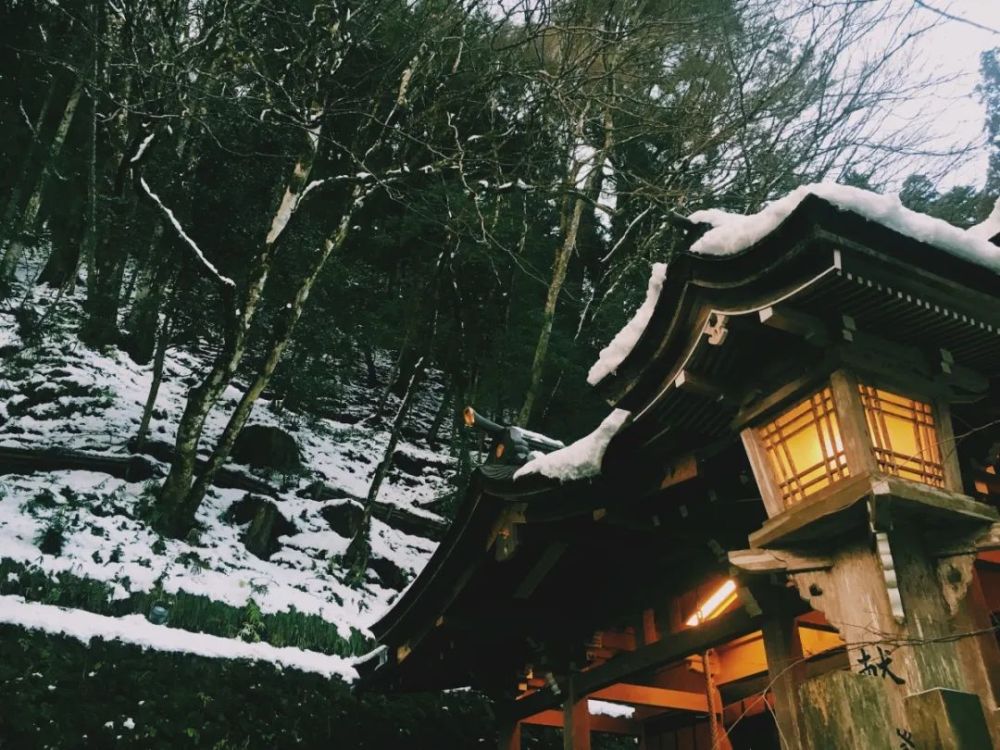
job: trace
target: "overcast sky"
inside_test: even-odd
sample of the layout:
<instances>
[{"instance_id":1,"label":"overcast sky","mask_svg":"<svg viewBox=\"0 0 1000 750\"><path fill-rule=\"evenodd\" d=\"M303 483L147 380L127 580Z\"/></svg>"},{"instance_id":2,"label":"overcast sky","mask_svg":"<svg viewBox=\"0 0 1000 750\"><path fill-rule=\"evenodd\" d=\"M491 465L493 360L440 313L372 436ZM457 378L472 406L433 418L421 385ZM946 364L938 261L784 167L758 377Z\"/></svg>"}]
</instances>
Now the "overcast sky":
<instances>
[{"instance_id":1,"label":"overcast sky","mask_svg":"<svg viewBox=\"0 0 1000 750\"><path fill-rule=\"evenodd\" d=\"M933 70L957 74L959 78L935 96L935 103L946 132L954 132L958 138L968 141L979 138L980 145L973 158L950 175L947 184L975 183L981 185L985 177L986 165L986 149L982 142L985 113L974 89L979 82L979 56L985 50L1000 47L1000 0L922 0L926 4L968 20L971 24L943 19L920 42L922 53ZM929 23L936 18L935 13L922 9L921 13ZM973 23L991 29L977 28Z\"/></svg>"}]
</instances>

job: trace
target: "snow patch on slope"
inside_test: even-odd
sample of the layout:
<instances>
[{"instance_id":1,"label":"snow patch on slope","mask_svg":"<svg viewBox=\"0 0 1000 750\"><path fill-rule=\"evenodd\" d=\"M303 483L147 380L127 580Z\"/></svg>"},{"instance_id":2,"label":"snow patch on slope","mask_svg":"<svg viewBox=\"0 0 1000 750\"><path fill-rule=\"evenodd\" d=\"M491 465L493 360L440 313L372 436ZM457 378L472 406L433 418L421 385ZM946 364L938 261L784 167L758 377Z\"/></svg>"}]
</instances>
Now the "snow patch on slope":
<instances>
[{"instance_id":1,"label":"snow patch on slope","mask_svg":"<svg viewBox=\"0 0 1000 750\"><path fill-rule=\"evenodd\" d=\"M595 385L608 375L616 371L618 367L631 352L645 329L655 309L666 276L667 266L663 263L654 263L647 288L646 298L628 323L600 353L598 359L590 369L586 381L591 385Z\"/></svg>"},{"instance_id":2,"label":"snow patch on slope","mask_svg":"<svg viewBox=\"0 0 1000 750\"><path fill-rule=\"evenodd\" d=\"M515 479L528 475L537 474L564 482L592 477L600 474L602 461L609 442L625 424L630 415L628 411L616 409L593 432L566 447L547 454L540 455L519 468L514 475Z\"/></svg>"},{"instance_id":3,"label":"snow patch on slope","mask_svg":"<svg viewBox=\"0 0 1000 750\"><path fill-rule=\"evenodd\" d=\"M142 648L169 652L188 653L211 658L243 659L268 662L280 668L291 668L352 681L358 677L349 659L290 647L278 647L262 642L250 643L239 640L180 630L152 624L139 614L118 618L103 616L79 610L27 602L18 596L0 596L0 622L53 634L66 635L87 644L93 639L125 642Z\"/></svg>"},{"instance_id":4,"label":"snow patch on slope","mask_svg":"<svg viewBox=\"0 0 1000 750\"><path fill-rule=\"evenodd\" d=\"M277 501L278 510L298 527L300 534L281 538L285 545L266 561L248 553L240 538L246 527L223 520L228 507L247 494L239 490L214 489L206 498L196 517L202 529L196 544L159 537L137 518L137 505L144 489L143 485L88 471L62 471L4 476L0 508L0 545L2 556L44 572L55 581L63 573L111 584L123 599L131 592L148 592L159 586L169 595L181 591L240 608L253 598L263 612L298 612L317 615L335 625L341 637L350 638L352 627L366 634L370 625L396 595L394 591L371 582L358 591L342 583L327 560L346 549L349 540L330 530L321 514L324 507L337 504L290 497ZM376 554L411 572L421 569L435 547L433 542L401 533L374 519L372 533ZM37 539L57 523L65 540L60 555L42 554Z\"/></svg>"},{"instance_id":5,"label":"snow patch on slope","mask_svg":"<svg viewBox=\"0 0 1000 750\"><path fill-rule=\"evenodd\" d=\"M336 397L319 404L324 417L277 409L266 398L258 401L251 422L276 426L292 434L300 446L305 472L287 477L231 464L227 468L268 482L275 489L272 501L297 530L279 540L281 548L266 561L249 553L241 538L247 527L227 519L226 512L248 494L243 490L213 487L198 513L199 537L183 541L159 538L140 520L142 499L161 481L126 482L106 474L83 471L61 471L0 475L0 556L42 572L55 581L63 573L108 584L118 599L161 586L167 595L182 591L240 608L253 599L264 613L297 612L323 617L346 639L356 629L367 636L369 627L399 595L372 569L359 591L342 584L336 559L350 541L336 532L323 512L364 496L389 437L385 427L358 421L372 410L378 391L354 385L356 378L339 386ZM0 447L81 450L96 454L128 456L127 442L135 436L152 377L152 367L138 365L119 349L90 350L75 337L83 294L58 295L41 286L31 291L26 304L47 316L44 340L20 341L14 316L0 311L0 347L17 347L0 353ZM415 402L413 432L401 439L397 451L410 460L391 469L378 500L419 516L442 520L424 506L452 490L449 479L455 460L447 454L413 442L435 416L442 389L433 383ZM204 354L171 348L150 429L150 440L172 445L188 389L206 367ZM375 519L371 525L374 554L393 563L409 578L420 572L437 543L404 533ZM217 439L242 391L230 386L206 423L203 451ZM59 555L43 554L39 541L43 532L60 527L66 541ZM330 500L313 500L306 490L317 479L334 493ZM331 371L347 372L352 363L331 361ZM162 476L167 466L153 461Z\"/></svg>"},{"instance_id":6,"label":"snow patch on slope","mask_svg":"<svg viewBox=\"0 0 1000 750\"><path fill-rule=\"evenodd\" d=\"M1000 273L1000 247L993 245L976 233L966 232L946 222L905 208L896 195L884 196L855 187L828 183L803 185L755 214L744 216L714 209L695 212L688 217L695 222L709 223L715 226L691 246L690 252L706 255L726 255L740 252L767 236L809 195L815 195L845 210L854 212L911 238L937 246L959 257Z\"/></svg>"}]
</instances>

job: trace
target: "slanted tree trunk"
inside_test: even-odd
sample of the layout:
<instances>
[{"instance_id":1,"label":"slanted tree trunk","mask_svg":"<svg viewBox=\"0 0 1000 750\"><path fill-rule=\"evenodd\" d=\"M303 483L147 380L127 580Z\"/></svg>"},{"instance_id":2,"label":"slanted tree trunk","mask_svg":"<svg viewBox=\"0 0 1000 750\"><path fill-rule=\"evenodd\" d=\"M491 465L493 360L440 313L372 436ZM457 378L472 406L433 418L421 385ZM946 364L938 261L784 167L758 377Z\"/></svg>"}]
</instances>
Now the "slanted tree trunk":
<instances>
[{"instance_id":1,"label":"slanted tree trunk","mask_svg":"<svg viewBox=\"0 0 1000 750\"><path fill-rule=\"evenodd\" d=\"M431 424L426 437L428 443L433 443L437 442L440 431L448 414L450 413L452 401L452 387L450 379L445 386L440 403Z\"/></svg>"},{"instance_id":2,"label":"slanted tree trunk","mask_svg":"<svg viewBox=\"0 0 1000 750\"><path fill-rule=\"evenodd\" d=\"M51 81L41 108L33 126L33 137L22 162L22 166L16 181L11 190L0 227L0 246L2 246L9 232L14 225L21 210L23 194L28 188L31 176L34 172L37 153L42 141L42 132L57 87L55 80Z\"/></svg>"},{"instance_id":3,"label":"slanted tree trunk","mask_svg":"<svg viewBox=\"0 0 1000 750\"><path fill-rule=\"evenodd\" d=\"M567 275L570 260L576 247L582 216L587 203L584 197L580 196L570 200L571 210L564 224L563 240L556 252L551 278L546 297L539 336L536 345L524 401L518 417L518 424L527 426L530 421L540 389L558 301ZM603 168L605 159L613 143L612 115L608 108L604 117L604 142L602 148L592 155L593 161L579 190L585 196L590 196L598 174ZM584 132L582 116L576 130L577 143L581 142ZM579 167L571 171L570 182L576 182Z\"/></svg>"},{"instance_id":4,"label":"slanted tree trunk","mask_svg":"<svg viewBox=\"0 0 1000 750\"><path fill-rule=\"evenodd\" d=\"M159 328L156 338L153 362L153 374L150 387L144 407L139 427L132 450L135 454L141 452L148 433L152 415L162 380L167 350L172 331L172 324L171 315L167 314Z\"/></svg>"},{"instance_id":5,"label":"slanted tree trunk","mask_svg":"<svg viewBox=\"0 0 1000 750\"><path fill-rule=\"evenodd\" d=\"M373 476L366 498L365 507L356 532L350 543L346 552L344 562L347 569L346 583L354 588L363 582L371 552L370 535L372 510L377 499L381 486L391 467L394 454L404 425L417 389L416 384L423 370L424 357L420 357L412 371L400 404L392 423L389 440Z\"/></svg>"},{"instance_id":6,"label":"slanted tree trunk","mask_svg":"<svg viewBox=\"0 0 1000 750\"><path fill-rule=\"evenodd\" d=\"M356 202L352 200L334 235L326 240L308 273L302 280L280 326L264 361L254 380L243 395L231 416L202 473L198 476L183 502L183 506L191 521L218 471L229 457L238 435L247 422L254 404L268 384L291 338L312 288L330 255L341 248L347 240Z\"/></svg>"},{"instance_id":7,"label":"slanted tree trunk","mask_svg":"<svg viewBox=\"0 0 1000 750\"><path fill-rule=\"evenodd\" d=\"M19 220L14 222L9 233L9 243L0 262L0 286L11 279L23 252L26 233L33 231L38 217L45 186L63 147L83 91L83 80L78 78L64 108L61 119L49 148L46 158L26 206Z\"/></svg>"},{"instance_id":8,"label":"slanted tree trunk","mask_svg":"<svg viewBox=\"0 0 1000 750\"><path fill-rule=\"evenodd\" d=\"M186 501L192 488L200 439L208 414L233 376L244 355L251 321L261 300L264 287L272 265L277 244L295 210L306 186L317 154L319 142L319 112L318 108L314 115L317 125L306 133L306 148L296 163L274 214L261 251L252 263L243 292L237 300L223 290L229 320L222 347L204 380L189 391L187 403L178 425L174 456L169 473L160 490L153 511L153 523L162 532L170 536L183 537L190 529L197 507Z\"/></svg>"},{"instance_id":9,"label":"slanted tree trunk","mask_svg":"<svg viewBox=\"0 0 1000 750\"><path fill-rule=\"evenodd\" d=\"M366 383L369 388L378 385L378 374L374 359L374 350L369 340L363 342L359 342L363 357L366 370Z\"/></svg>"}]
</instances>

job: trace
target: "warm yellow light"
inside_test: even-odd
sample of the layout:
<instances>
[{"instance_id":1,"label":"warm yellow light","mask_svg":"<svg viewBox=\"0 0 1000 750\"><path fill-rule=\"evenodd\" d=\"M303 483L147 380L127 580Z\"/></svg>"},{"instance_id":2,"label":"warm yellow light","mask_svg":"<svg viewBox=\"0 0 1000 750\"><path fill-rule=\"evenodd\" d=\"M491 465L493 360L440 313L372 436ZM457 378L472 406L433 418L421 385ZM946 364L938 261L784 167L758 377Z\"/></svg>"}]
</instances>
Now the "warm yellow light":
<instances>
[{"instance_id":1,"label":"warm yellow light","mask_svg":"<svg viewBox=\"0 0 1000 750\"><path fill-rule=\"evenodd\" d=\"M698 609L686 622L686 626L695 626L720 614L736 599L736 583L730 579L724 582L721 586L706 599Z\"/></svg>"},{"instance_id":2,"label":"warm yellow light","mask_svg":"<svg viewBox=\"0 0 1000 750\"><path fill-rule=\"evenodd\" d=\"M940 487L944 485L943 464L931 405L877 388L861 384L860 391L865 411L868 430L879 469L886 473Z\"/></svg>"},{"instance_id":3,"label":"warm yellow light","mask_svg":"<svg viewBox=\"0 0 1000 750\"><path fill-rule=\"evenodd\" d=\"M831 389L824 388L778 416L775 420L759 429L758 436L763 446L782 497L786 504L793 504L849 475L846 455Z\"/></svg>"}]
</instances>

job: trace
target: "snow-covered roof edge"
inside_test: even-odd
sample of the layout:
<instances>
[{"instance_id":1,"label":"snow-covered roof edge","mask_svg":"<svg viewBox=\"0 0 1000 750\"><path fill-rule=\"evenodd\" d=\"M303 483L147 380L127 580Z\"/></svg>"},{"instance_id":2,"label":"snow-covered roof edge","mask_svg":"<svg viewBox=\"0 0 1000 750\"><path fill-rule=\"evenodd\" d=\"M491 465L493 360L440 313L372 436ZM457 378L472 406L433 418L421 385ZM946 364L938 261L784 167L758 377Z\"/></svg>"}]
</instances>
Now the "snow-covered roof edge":
<instances>
[{"instance_id":1,"label":"snow-covered roof edge","mask_svg":"<svg viewBox=\"0 0 1000 750\"><path fill-rule=\"evenodd\" d=\"M944 221L904 208L897 195L881 195L859 188L831 183L816 183L799 187L784 197L771 203L758 213L745 216L713 209L695 212L689 217L692 221L712 224L713 228L692 245L690 253L719 256L737 253L759 242L781 224L807 196L814 195L844 210L851 211L906 236L937 247L958 257L1000 273L1000 249L976 232L962 230Z\"/></svg>"},{"instance_id":2,"label":"snow-covered roof edge","mask_svg":"<svg viewBox=\"0 0 1000 750\"><path fill-rule=\"evenodd\" d=\"M587 382L593 386L615 371L631 352L648 324L657 304L666 277L667 267L666 263L654 263L648 283L646 297L629 322L625 325L605 348L601 350L598 360L593 364L588 373Z\"/></svg>"},{"instance_id":3,"label":"snow-covered roof edge","mask_svg":"<svg viewBox=\"0 0 1000 750\"><path fill-rule=\"evenodd\" d=\"M973 226L966 230L966 234L982 239L989 240L1000 234L1000 198L995 203L990 215L982 222Z\"/></svg>"},{"instance_id":4,"label":"snow-covered roof edge","mask_svg":"<svg viewBox=\"0 0 1000 750\"><path fill-rule=\"evenodd\" d=\"M565 447L547 454L538 456L521 467L514 474L515 480L523 476L536 474L564 482L588 478L599 475L604 455L610 441L625 424L630 416L630 412L615 408L594 431Z\"/></svg>"}]
</instances>

